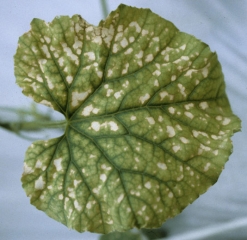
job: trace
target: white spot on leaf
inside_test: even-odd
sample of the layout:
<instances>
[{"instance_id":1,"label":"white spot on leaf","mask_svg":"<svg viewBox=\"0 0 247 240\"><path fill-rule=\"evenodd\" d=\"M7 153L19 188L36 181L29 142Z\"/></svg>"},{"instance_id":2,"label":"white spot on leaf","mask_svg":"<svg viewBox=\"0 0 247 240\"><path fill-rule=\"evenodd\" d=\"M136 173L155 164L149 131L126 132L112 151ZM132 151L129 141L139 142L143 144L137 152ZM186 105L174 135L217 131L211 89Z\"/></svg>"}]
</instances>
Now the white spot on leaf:
<instances>
[{"instance_id":1,"label":"white spot on leaf","mask_svg":"<svg viewBox=\"0 0 247 240\"><path fill-rule=\"evenodd\" d=\"M108 171L112 169L110 166L108 168L104 163L103 165L102 163L101 168Z\"/></svg>"},{"instance_id":2,"label":"white spot on leaf","mask_svg":"<svg viewBox=\"0 0 247 240\"><path fill-rule=\"evenodd\" d=\"M187 104L184 106L186 110L188 110L194 107L194 104L192 103L188 103L190 104Z\"/></svg>"},{"instance_id":3,"label":"white spot on leaf","mask_svg":"<svg viewBox=\"0 0 247 240\"><path fill-rule=\"evenodd\" d=\"M156 79L154 82L154 86L160 87L159 86L159 81Z\"/></svg>"},{"instance_id":4,"label":"white spot on leaf","mask_svg":"<svg viewBox=\"0 0 247 240\"><path fill-rule=\"evenodd\" d=\"M108 30L108 28L102 28L102 36L105 42L106 43L108 48L110 47L111 42L114 35L114 28L112 24L111 24Z\"/></svg>"},{"instance_id":5,"label":"white spot on leaf","mask_svg":"<svg viewBox=\"0 0 247 240\"><path fill-rule=\"evenodd\" d=\"M47 62L47 60L45 59L39 59L38 62L41 70L44 74L44 66Z\"/></svg>"},{"instance_id":6,"label":"white spot on leaf","mask_svg":"<svg viewBox=\"0 0 247 240\"><path fill-rule=\"evenodd\" d=\"M106 174L101 174L100 176L100 180L104 182L105 182L107 178Z\"/></svg>"},{"instance_id":7,"label":"white spot on leaf","mask_svg":"<svg viewBox=\"0 0 247 240\"><path fill-rule=\"evenodd\" d=\"M198 70L196 69L190 69L183 75L188 77L191 78L192 76L193 71L194 72L198 72ZM199 82L198 81L198 83L199 83ZM197 85L197 84L196 83L196 85Z\"/></svg>"},{"instance_id":8,"label":"white spot on leaf","mask_svg":"<svg viewBox=\"0 0 247 240\"><path fill-rule=\"evenodd\" d=\"M125 66L125 68L123 68L122 73L122 74L126 74L128 72L129 64L130 63L126 63Z\"/></svg>"},{"instance_id":9,"label":"white spot on leaf","mask_svg":"<svg viewBox=\"0 0 247 240\"><path fill-rule=\"evenodd\" d=\"M159 116L158 119L159 122L163 122L164 118L161 116Z\"/></svg>"},{"instance_id":10,"label":"white spot on leaf","mask_svg":"<svg viewBox=\"0 0 247 240\"><path fill-rule=\"evenodd\" d=\"M142 33L142 36L144 36L148 34L150 32L147 30L143 29L141 33Z\"/></svg>"},{"instance_id":11,"label":"white spot on leaf","mask_svg":"<svg viewBox=\"0 0 247 240\"><path fill-rule=\"evenodd\" d=\"M129 48L123 53L126 55L127 55L133 52L133 48Z\"/></svg>"},{"instance_id":12,"label":"white spot on leaf","mask_svg":"<svg viewBox=\"0 0 247 240\"><path fill-rule=\"evenodd\" d=\"M182 84L178 84L178 88L180 89L180 93L185 97L186 97L185 88Z\"/></svg>"},{"instance_id":13,"label":"white spot on leaf","mask_svg":"<svg viewBox=\"0 0 247 240\"><path fill-rule=\"evenodd\" d=\"M121 94L124 92L121 90L119 91L115 93L114 92L114 97L117 99L121 97Z\"/></svg>"},{"instance_id":14,"label":"white spot on leaf","mask_svg":"<svg viewBox=\"0 0 247 240\"><path fill-rule=\"evenodd\" d=\"M141 162L140 161L138 157L135 157L135 161L137 162Z\"/></svg>"},{"instance_id":15,"label":"white spot on leaf","mask_svg":"<svg viewBox=\"0 0 247 240\"><path fill-rule=\"evenodd\" d=\"M182 45L180 48L181 50L185 50L186 46L186 44Z\"/></svg>"},{"instance_id":16,"label":"white spot on leaf","mask_svg":"<svg viewBox=\"0 0 247 240\"><path fill-rule=\"evenodd\" d=\"M88 106L83 109L82 114L84 116L89 116L91 112L93 109L93 105L92 104Z\"/></svg>"},{"instance_id":17,"label":"white spot on leaf","mask_svg":"<svg viewBox=\"0 0 247 240\"><path fill-rule=\"evenodd\" d=\"M139 59L141 59L143 56L143 51L141 50L138 54L134 55Z\"/></svg>"},{"instance_id":18,"label":"white spot on leaf","mask_svg":"<svg viewBox=\"0 0 247 240\"><path fill-rule=\"evenodd\" d=\"M37 81L41 82L42 84L43 80L43 79L39 73L36 77Z\"/></svg>"},{"instance_id":19,"label":"white spot on leaf","mask_svg":"<svg viewBox=\"0 0 247 240\"><path fill-rule=\"evenodd\" d=\"M221 123L224 125L228 125L231 121L231 119L229 118L224 118L223 122Z\"/></svg>"},{"instance_id":20,"label":"white spot on leaf","mask_svg":"<svg viewBox=\"0 0 247 240\"><path fill-rule=\"evenodd\" d=\"M213 152L216 157L218 154L218 150L216 150L214 151Z\"/></svg>"},{"instance_id":21,"label":"white spot on leaf","mask_svg":"<svg viewBox=\"0 0 247 240\"><path fill-rule=\"evenodd\" d=\"M109 69L107 73L107 76L110 77L111 76L113 72L112 69Z\"/></svg>"},{"instance_id":22,"label":"white spot on leaf","mask_svg":"<svg viewBox=\"0 0 247 240\"><path fill-rule=\"evenodd\" d=\"M99 110L98 108L93 108L92 104L88 106L83 109L82 114L84 116L88 116L92 113L91 112L95 114L96 114L100 111Z\"/></svg>"},{"instance_id":23,"label":"white spot on leaf","mask_svg":"<svg viewBox=\"0 0 247 240\"><path fill-rule=\"evenodd\" d=\"M167 169L167 167L165 163L159 163L161 162L157 163L157 165L160 169L165 170Z\"/></svg>"},{"instance_id":24,"label":"white spot on leaf","mask_svg":"<svg viewBox=\"0 0 247 240\"><path fill-rule=\"evenodd\" d=\"M205 79L208 75L209 71L208 72L208 68L210 64L210 63L202 69L202 74Z\"/></svg>"},{"instance_id":25,"label":"white spot on leaf","mask_svg":"<svg viewBox=\"0 0 247 240\"><path fill-rule=\"evenodd\" d=\"M165 54L164 60L168 62L169 60L169 54L167 54L166 56Z\"/></svg>"},{"instance_id":26,"label":"white spot on leaf","mask_svg":"<svg viewBox=\"0 0 247 240\"><path fill-rule=\"evenodd\" d=\"M189 140L184 137L180 137L181 142L183 142L185 144L189 143Z\"/></svg>"},{"instance_id":27,"label":"white spot on leaf","mask_svg":"<svg viewBox=\"0 0 247 240\"><path fill-rule=\"evenodd\" d=\"M200 155L204 152L202 151L210 151L211 149L211 148L206 146L202 144L200 144L200 148L198 150L198 155Z\"/></svg>"},{"instance_id":28,"label":"white spot on leaf","mask_svg":"<svg viewBox=\"0 0 247 240\"><path fill-rule=\"evenodd\" d=\"M58 196L59 200L63 200L64 196L61 194Z\"/></svg>"},{"instance_id":29,"label":"white spot on leaf","mask_svg":"<svg viewBox=\"0 0 247 240\"><path fill-rule=\"evenodd\" d=\"M153 58L153 54L148 54L145 59L145 62L151 62L152 61L154 57Z\"/></svg>"},{"instance_id":30,"label":"white spot on leaf","mask_svg":"<svg viewBox=\"0 0 247 240\"><path fill-rule=\"evenodd\" d=\"M180 150L180 146L174 145L172 148L175 153L179 151Z\"/></svg>"},{"instance_id":31,"label":"white spot on leaf","mask_svg":"<svg viewBox=\"0 0 247 240\"><path fill-rule=\"evenodd\" d=\"M94 188L92 191L96 194L99 194L99 189L98 188Z\"/></svg>"},{"instance_id":32,"label":"white spot on leaf","mask_svg":"<svg viewBox=\"0 0 247 240\"><path fill-rule=\"evenodd\" d=\"M209 107L207 102L201 102L199 105L201 109L205 110L206 109Z\"/></svg>"},{"instance_id":33,"label":"white spot on leaf","mask_svg":"<svg viewBox=\"0 0 247 240\"><path fill-rule=\"evenodd\" d=\"M126 88L129 86L129 81L127 79L124 84L122 85L125 89Z\"/></svg>"},{"instance_id":34,"label":"white spot on leaf","mask_svg":"<svg viewBox=\"0 0 247 240\"><path fill-rule=\"evenodd\" d=\"M191 119L195 118L194 117L194 116L191 112L187 112L187 111L183 114L186 114L184 115Z\"/></svg>"},{"instance_id":35,"label":"white spot on leaf","mask_svg":"<svg viewBox=\"0 0 247 240\"><path fill-rule=\"evenodd\" d=\"M46 77L47 81L47 82L49 89L53 89L54 87L53 82L52 84L51 80Z\"/></svg>"},{"instance_id":36,"label":"white spot on leaf","mask_svg":"<svg viewBox=\"0 0 247 240\"><path fill-rule=\"evenodd\" d=\"M119 25L117 29L118 32L122 32L123 30L123 25Z\"/></svg>"},{"instance_id":37,"label":"white spot on leaf","mask_svg":"<svg viewBox=\"0 0 247 240\"><path fill-rule=\"evenodd\" d=\"M144 186L148 189L152 188L151 187L151 183L150 182L146 182Z\"/></svg>"},{"instance_id":38,"label":"white spot on leaf","mask_svg":"<svg viewBox=\"0 0 247 240\"><path fill-rule=\"evenodd\" d=\"M64 60L61 56L58 60L58 63L60 67L62 67L64 62Z\"/></svg>"},{"instance_id":39,"label":"white spot on leaf","mask_svg":"<svg viewBox=\"0 0 247 240\"><path fill-rule=\"evenodd\" d=\"M166 127L169 138L170 137L176 136L175 135L175 131L173 127L172 126L168 126Z\"/></svg>"},{"instance_id":40,"label":"white spot on leaf","mask_svg":"<svg viewBox=\"0 0 247 240\"><path fill-rule=\"evenodd\" d=\"M73 79L73 77L72 76L68 76L67 75L66 80L70 85L72 83Z\"/></svg>"},{"instance_id":41,"label":"white spot on leaf","mask_svg":"<svg viewBox=\"0 0 247 240\"><path fill-rule=\"evenodd\" d=\"M82 28L79 24L80 23L76 23L75 25L75 29L76 33L80 33L78 32L83 29Z\"/></svg>"},{"instance_id":42,"label":"white spot on leaf","mask_svg":"<svg viewBox=\"0 0 247 240\"><path fill-rule=\"evenodd\" d=\"M120 43L120 44L124 49L128 44L128 42L126 38L122 39L122 41Z\"/></svg>"},{"instance_id":43,"label":"white spot on leaf","mask_svg":"<svg viewBox=\"0 0 247 240\"><path fill-rule=\"evenodd\" d=\"M47 45L43 45L41 48L45 54L47 58L50 58L51 56L48 49Z\"/></svg>"},{"instance_id":44,"label":"white spot on leaf","mask_svg":"<svg viewBox=\"0 0 247 240\"><path fill-rule=\"evenodd\" d=\"M173 198L173 193L171 192L169 192L168 196L169 198Z\"/></svg>"},{"instance_id":45,"label":"white spot on leaf","mask_svg":"<svg viewBox=\"0 0 247 240\"><path fill-rule=\"evenodd\" d=\"M95 121L91 123L91 128L95 131L99 131L100 127L101 126L99 122L95 122Z\"/></svg>"},{"instance_id":46,"label":"white spot on leaf","mask_svg":"<svg viewBox=\"0 0 247 240\"><path fill-rule=\"evenodd\" d=\"M136 116L132 115L130 118L131 122L132 121L136 120Z\"/></svg>"},{"instance_id":47,"label":"white spot on leaf","mask_svg":"<svg viewBox=\"0 0 247 240\"><path fill-rule=\"evenodd\" d=\"M148 124L154 125L155 123L155 121L153 117L146 117L146 120L150 123Z\"/></svg>"},{"instance_id":48,"label":"white spot on leaf","mask_svg":"<svg viewBox=\"0 0 247 240\"><path fill-rule=\"evenodd\" d=\"M129 42L131 43L135 41L135 39L132 35L130 38L129 36Z\"/></svg>"},{"instance_id":49,"label":"white spot on leaf","mask_svg":"<svg viewBox=\"0 0 247 240\"><path fill-rule=\"evenodd\" d=\"M212 163L207 163L204 167L204 172L207 172L208 171L211 164Z\"/></svg>"},{"instance_id":50,"label":"white spot on leaf","mask_svg":"<svg viewBox=\"0 0 247 240\"><path fill-rule=\"evenodd\" d=\"M87 209L91 209L92 205L91 202L88 202L86 206Z\"/></svg>"},{"instance_id":51,"label":"white spot on leaf","mask_svg":"<svg viewBox=\"0 0 247 240\"><path fill-rule=\"evenodd\" d=\"M65 53L66 51L67 56L73 60L77 66L78 64L79 66L79 60L77 55L75 55L69 47L68 48L66 43L62 43L62 46Z\"/></svg>"},{"instance_id":52,"label":"white spot on leaf","mask_svg":"<svg viewBox=\"0 0 247 240\"><path fill-rule=\"evenodd\" d=\"M24 168L23 173L24 175L29 174L33 172L34 172L33 168L28 166L24 161Z\"/></svg>"},{"instance_id":53,"label":"white spot on leaf","mask_svg":"<svg viewBox=\"0 0 247 240\"><path fill-rule=\"evenodd\" d=\"M172 75L171 77L171 81L175 81L177 77L175 76L177 75Z\"/></svg>"},{"instance_id":54,"label":"white spot on leaf","mask_svg":"<svg viewBox=\"0 0 247 240\"><path fill-rule=\"evenodd\" d=\"M82 209L82 206L79 204L77 200L75 200L74 203L74 207L79 211L83 210Z\"/></svg>"},{"instance_id":55,"label":"white spot on leaf","mask_svg":"<svg viewBox=\"0 0 247 240\"><path fill-rule=\"evenodd\" d=\"M114 44L113 47L113 53L117 53L118 49L118 48L117 44Z\"/></svg>"},{"instance_id":56,"label":"white spot on leaf","mask_svg":"<svg viewBox=\"0 0 247 240\"><path fill-rule=\"evenodd\" d=\"M42 168L42 162L39 160L38 159L35 165L35 168Z\"/></svg>"},{"instance_id":57,"label":"white spot on leaf","mask_svg":"<svg viewBox=\"0 0 247 240\"><path fill-rule=\"evenodd\" d=\"M147 92L145 95L140 97L139 99L142 104L150 98L150 96Z\"/></svg>"},{"instance_id":58,"label":"white spot on leaf","mask_svg":"<svg viewBox=\"0 0 247 240\"><path fill-rule=\"evenodd\" d=\"M153 41L158 42L160 41L160 38L159 37L155 37L154 36Z\"/></svg>"},{"instance_id":59,"label":"white spot on leaf","mask_svg":"<svg viewBox=\"0 0 247 240\"><path fill-rule=\"evenodd\" d=\"M189 60L189 57L187 56L181 56L180 58L174 61L174 63L178 63L182 61L182 60L187 61Z\"/></svg>"},{"instance_id":60,"label":"white spot on leaf","mask_svg":"<svg viewBox=\"0 0 247 240\"><path fill-rule=\"evenodd\" d=\"M52 108L53 108L53 107L52 103L46 100L42 100L40 103Z\"/></svg>"},{"instance_id":61,"label":"white spot on leaf","mask_svg":"<svg viewBox=\"0 0 247 240\"><path fill-rule=\"evenodd\" d=\"M114 121L107 122L100 124L99 122L93 121L95 122L92 122L90 127L89 128L89 129L93 129L95 131L99 131L101 127L103 127L107 128L109 126L111 131L117 131L119 128L117 124L118 123L112 122Z\"/></svg>"},{"instance_id":62,"label":"white spot on leaf","mask_svg":"<svg viewBox=\"0 0 247 240\"><path fill-rule=\"evenodd\" d=\"M95 59L95 53L93 52L88 52L83 54L85 55L83 56L86 56L90 59L88 60L94 61Z\"/></svg>"},{"instance_id":63,"label":"white spot on leaf","mask_svg":"<svg viewBox=\"0 0 247 240\"><path fill-rule=\"evenodd\" d=\"M112 131L117 131L118 130L118 126L115 122L111 121L109 122L110 128Z\"/></svg>"},{"instance_id":64,"label":"white spot on leaf","mask_svg":"<svg viewBox=\"0 0 247 240\"><path fill-rule=\"evenodd\" d=\"M77 187L79 183L83 182L81 181L83 180L76 180L76 178L73 182L75 187Z\"/></svg>"},{"instance_id":65,"label":"white spot on leaf","mask_svg":"<svg viewBox=\"0 0 247 240\"><path fill-rule=\"evenodd\" d=\"M63 170L62 169L61 161L62 163L62 158L59 158L54 160L54 164L56 168L57 171Z\"/></svg>"},{"instance_id":66,"label":"white spot on leaf","mask_svg":"<svg viewBox=\"0 0 247 240\"><path fill-rule=\"evenodd\" d=\"M119 203L123 200L124 196L124 194L122 194L118 197L117 202Z\"/></svg>"},{"instance_id":67,"label":"white spot on leaf","mask_svg":"<svg viewBox=\"0 0 247 240\"><path fill-rule=\"evenodd\" d=\"M216 120L221 121L223 119L222 116L218 115L217 117L216 115Z\"/></svg>"},{"instance_id":68,"label":"white spot on leaf","mask_svg":"<svg viewBox=\"0 0 247 240\"><path fill-rule=\"evenodd\" d=\"M77 107L81 101L83 101L88 96L89 92L89 91L85 92L80 92L82 93L77 92L73 92L72 95L72 103L71 103L73 107Z\"/></svg>"},{"instance_id":69,"label":"white spot on leaf","mask_svg":"<svg viewBox=\"0 0 247 240\"><path fill-rule=\"evenodd\" d=\"M160 76L161 73L160 70L155 70L153 73L153 75Z\"/></svg>"},{"instance_id":70,"label":"white spot on leaf","mask_svg":"<svg viewBox=\"0 0 247 240\"><path fill-rule=\"evenodd\" d=\"M129 25L131 28L132 26L136 28L136 32L139 33L141 32L141 28L137 22L131 22Z\"/></svg>"},{"instance_id":71,"label":"white spot on leaf","mask_svg":"<svg viewBox=\"0 0 247 240\"><path fill-rule=\"evenodd\" d=\"M106 95L108 97L110 97L112 92L114 92L114 90L112 89L108 89Z\"/></svg>"},{"instance_id":72,"label":"white spot on leaf","mask_svg":"<svg viewBox=\"0 0 247 240\"><path fill-rule=\"evenodd\" d=\"M168 110L171 114L174 114L175 112L175 108L173 107L169 107Z\"/></svg>"},{"instance_id":73,"label":"white spot on leaf","mask_svg":"<svg viewBox=\"0 0 247 240\"><path fill-rule=\"evenodd\" d=\"M82 41L79 41L78 37L76 35L75 39L75 43L74 41L73 47L75 50L82 47Z\"/></svg>"},{"instance_id":74,"label":"white spot on leaf","mask_svg":"<svg viewBox=\"0 0 247 240\"><path fill-rule=\"evenodd\" d=\"M95 36L92 41L93 42L99 45L103 44L102 43L102 39L101 36Z\"/></svg>"},{"instance_id":75,"label":"white spot on leaf","mask_svg":"<svg viewBox=\"0 0 247 240\"><path fill-rule=\"evenodd\" d=\"M41 175L35 182L35 189L40 190L44 188L45 182L44 183L43 178Z\"/></svg>"}]
</instances>

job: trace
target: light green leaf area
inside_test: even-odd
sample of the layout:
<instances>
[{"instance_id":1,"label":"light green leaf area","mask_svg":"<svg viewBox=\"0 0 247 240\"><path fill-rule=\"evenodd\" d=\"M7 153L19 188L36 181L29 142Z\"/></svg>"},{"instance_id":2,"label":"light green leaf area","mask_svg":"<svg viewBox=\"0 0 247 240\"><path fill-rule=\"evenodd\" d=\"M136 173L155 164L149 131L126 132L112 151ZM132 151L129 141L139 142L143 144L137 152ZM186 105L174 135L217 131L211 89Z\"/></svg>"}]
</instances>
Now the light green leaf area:
<instances>
[{"instance_id":1,"label":"light green leaf area","mask_svg":"<svg viewBox=\"0 0 247 240\"><path fill-rule=\"evenodd\" d=\"M123 231L133 228L156 228L169 218L174 217L216 182L232 150L231 135L240 129L240 121L232 112L225 91L223 76L216 54L211 52L208 46L190 35L179 31L172 23L158 16L147 9L139 9L121 5L96 27L89 24L78 15L57 17L50 24L35 18L31 24L31 30L20 38L15 60L15 73L18 85L22 87L24 94L64 114L67 122L66 129L63 135L55 139L35 142L27 149L22 180L23 186L33 205L54 219L80 232L89 231L100 233L108 233L112 231Z\"/></svg>"}]
</instances>

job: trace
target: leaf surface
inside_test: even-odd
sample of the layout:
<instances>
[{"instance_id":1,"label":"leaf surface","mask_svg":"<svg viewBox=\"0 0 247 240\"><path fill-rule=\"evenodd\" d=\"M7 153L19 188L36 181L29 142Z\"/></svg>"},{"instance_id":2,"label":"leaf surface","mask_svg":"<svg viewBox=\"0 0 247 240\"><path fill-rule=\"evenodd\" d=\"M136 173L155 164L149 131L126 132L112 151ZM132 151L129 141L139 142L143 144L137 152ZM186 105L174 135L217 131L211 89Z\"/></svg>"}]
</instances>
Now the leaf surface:
<instances>
[{"instance_id":1,"label":"leaf surface","mask_svg":"<svg viewBox=\"0 0 247 240\"><path fill-rule=\"evenodd\" d=\"M35 142L27 149L22 180L23 186L33 205L58 221L80 232L87 231L106 233L113 231L123 231L133 228L158 228L165 220L178 214L216 182L232 150L231 135L240 129L240 121L232 112L225 91L223 76L216 54L211 52L208 46L190 35L181 32L170 22L161 18L147 9L139 9L121 5L96 27L89 24L78 15L57 17L50 24L35 18L31 24L31 30L20 38L15 60L15 73L17 84L23 88L23 93L38 102L51 107L65 115L67 125L64 134L59 138Z\"/></svg>"}]
</instances>

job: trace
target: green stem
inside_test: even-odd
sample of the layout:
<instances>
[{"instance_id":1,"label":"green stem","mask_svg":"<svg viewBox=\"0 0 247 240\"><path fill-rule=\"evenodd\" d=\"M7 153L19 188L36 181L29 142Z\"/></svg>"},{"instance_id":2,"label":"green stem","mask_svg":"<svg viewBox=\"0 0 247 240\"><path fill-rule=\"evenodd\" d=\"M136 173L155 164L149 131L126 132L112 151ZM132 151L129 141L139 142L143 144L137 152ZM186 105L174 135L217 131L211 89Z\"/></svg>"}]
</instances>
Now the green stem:
<instances>
[{"instance_id":1,"label":"green stem","mask_svg":"<svg viewBox=\"0 0 247 240\"><path fill-rule=\"evenodd\" d=\"M10 131L17 133L21 131L39 131L45 128L49 128L58 129L56 128L64 129L66 126L66 122L65 120L61 121L54 121L50 120L52 121L30 121L10 122L0 123L0 127L2 127Z\"/></svg>"},{"instance_id":2,"label":"green stem","mask_svg":"<svg viewBox=\"0 0 247 240\"><path fill-rule=\"evenodd\" d=\"M101 3L103 14L104 20L108 15L108 9L107 5L106 0L100 0L101 2Z\"/></svg>"},{"instance_id":3,"label":"green stem","mask_svg":"<svg viewBox=\"0 0 247 240\"><path fill-rule=\"evenodd\" d=\"M25 117L30 116L35 118L36 119L45 120L49 120L52 118L47 114L39 113L36 108L36 105L31 105L31 106L30 110L20 108L8 107L4 107L0 106L0 112L9 112L18 115L20 117Z\"/></svg>"},{"instance_id":4,"label":"green stem","mask_svg":"<svg viewBox=\"0 0 247 240\"><path fill-rule=\"evenodd\" d=\"M22 131L30 132L39 131L45 128L49 128L58 129L58 128L63 129L66 127L66 120L60 121L56 121L52 119L51 115L47 113L47 114L42 113L37 110L36 105L31 105L30 109L15 108L7 107L0 107L0 111L2 116L6 116L6 113L11 113L16 115L16 120L10 119L12 120L5 120L0 118L0 127L18 134Z\"/></svg>"}]
</instances>

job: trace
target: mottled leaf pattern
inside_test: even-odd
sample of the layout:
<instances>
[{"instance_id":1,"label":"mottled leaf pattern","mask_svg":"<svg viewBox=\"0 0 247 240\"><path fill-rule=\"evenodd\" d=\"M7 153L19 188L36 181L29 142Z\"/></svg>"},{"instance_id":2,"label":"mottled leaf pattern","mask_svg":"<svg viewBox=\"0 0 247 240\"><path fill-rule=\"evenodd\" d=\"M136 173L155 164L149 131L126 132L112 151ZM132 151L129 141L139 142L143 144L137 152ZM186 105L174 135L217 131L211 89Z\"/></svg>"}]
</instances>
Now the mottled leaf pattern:
<instances>
[{"instance_id":1,"label":"mottled leaf pattern","mask_svg":"<svg viewBox=\"0 0 247 240\"><path fill-rule=\"evenodd\" d=\"M216 182L232 150L231 135L240 129L240 121L232 112L225 91L225 86L220 64L215 53L211 52L208 46L190 35L181 32L170 22L163 19L147 9L139 9L121 5L96 27L89 24L78 15L57 17L50 24L35 18L31 24L31 30L20 38L15 60L15 73L18 85L22 87L24 94L64 114L67 121L65 133L60 138L34 142L26 152L22 180L23 186L33 205L58 221L80 232L87 231L106 233L113 231L123 231L133 228L158 228L165 220L178 214Z\"/></svg>"}]
</instances>

